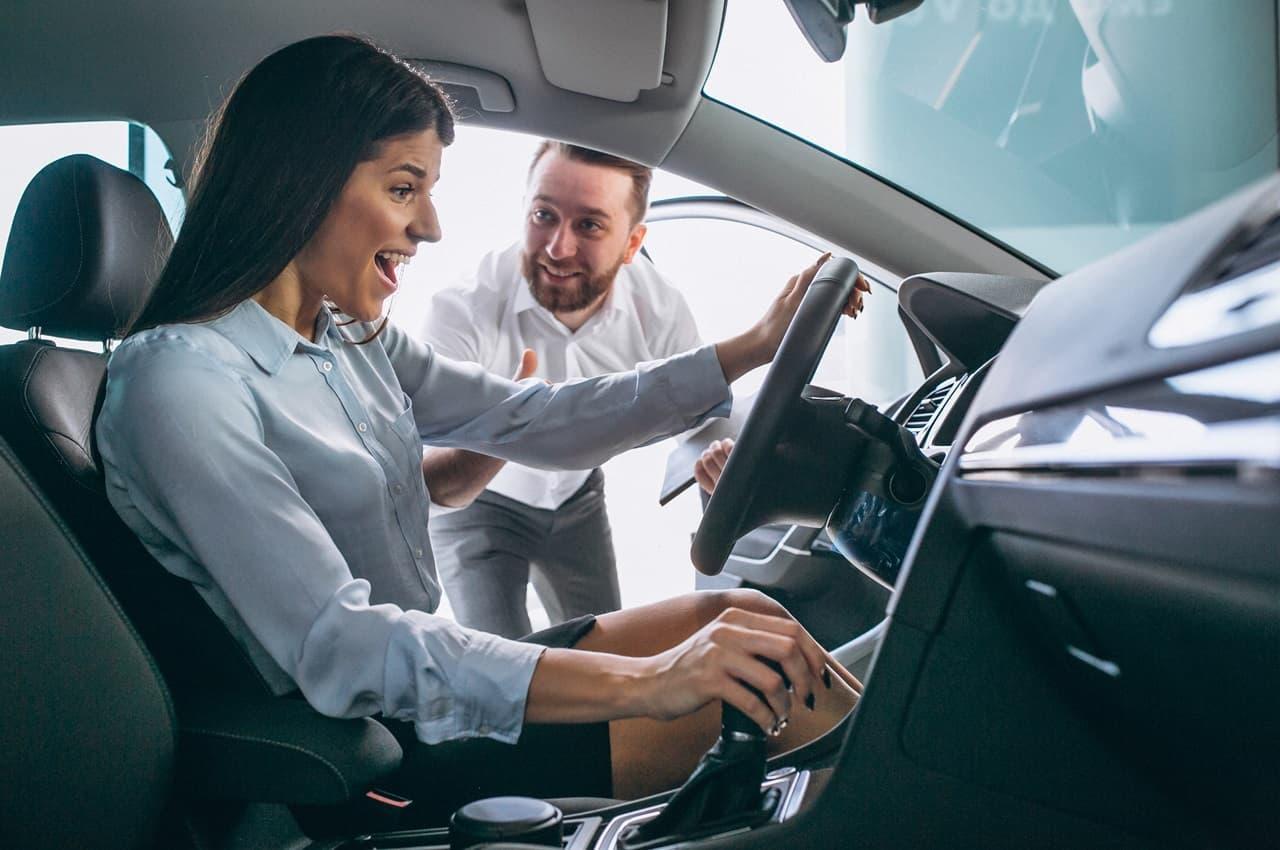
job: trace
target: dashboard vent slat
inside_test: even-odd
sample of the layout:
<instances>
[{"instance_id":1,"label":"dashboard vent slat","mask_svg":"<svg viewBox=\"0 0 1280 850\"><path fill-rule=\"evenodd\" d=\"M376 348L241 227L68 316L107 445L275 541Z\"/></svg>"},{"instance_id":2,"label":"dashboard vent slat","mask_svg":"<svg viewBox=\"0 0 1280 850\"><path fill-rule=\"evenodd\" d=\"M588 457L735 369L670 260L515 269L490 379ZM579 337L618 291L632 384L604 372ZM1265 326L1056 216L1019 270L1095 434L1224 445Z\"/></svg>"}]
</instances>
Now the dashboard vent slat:
<instances>
[{"instance_id":1,"label":"dashboard vent slat","mask_svg":"<svg viewBox=\"0 0 1280 850\"><path fill-rule=\"evenodd\" d=\"M927 429L934 419L958 381L956 377L946 379L937 385L916 407L908 417L905 424L906 429L919 437Z\"/></svg>"}]
</instances>

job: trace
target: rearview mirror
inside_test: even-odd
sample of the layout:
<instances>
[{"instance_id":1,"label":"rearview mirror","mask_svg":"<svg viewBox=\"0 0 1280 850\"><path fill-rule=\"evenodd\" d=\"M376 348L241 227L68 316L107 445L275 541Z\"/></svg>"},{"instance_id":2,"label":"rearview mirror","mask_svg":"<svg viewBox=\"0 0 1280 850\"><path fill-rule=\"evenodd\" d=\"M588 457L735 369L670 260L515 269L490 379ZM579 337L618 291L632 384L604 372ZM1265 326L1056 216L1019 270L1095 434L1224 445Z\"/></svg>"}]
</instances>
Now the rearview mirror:
<instances>
[{"instance_id":1,"label":"rearview mirror","mask_svg":"<svg viewBox=\"0 0 1280 850\"><path fill-rule=\"evenodd\" d=\"M876 24L887 22L919 7L924 0L785 0L788 9L809 44L825 62L836 62L842 57L846 47L846 27L854 18L856 3L865 3L871 21Z\"/></svg>"}]
</instances>

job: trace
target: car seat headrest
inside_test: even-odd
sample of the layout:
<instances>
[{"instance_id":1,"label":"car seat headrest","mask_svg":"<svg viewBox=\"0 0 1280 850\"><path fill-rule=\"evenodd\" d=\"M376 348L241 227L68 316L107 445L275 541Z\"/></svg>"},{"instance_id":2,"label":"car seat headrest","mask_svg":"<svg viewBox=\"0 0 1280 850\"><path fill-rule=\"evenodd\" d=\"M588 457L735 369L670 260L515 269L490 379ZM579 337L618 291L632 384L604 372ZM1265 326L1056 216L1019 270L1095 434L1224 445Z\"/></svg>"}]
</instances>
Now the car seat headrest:
<instances>
[{"instance_id":1,"label":"car seat headrest","mask_svg":"<svg viewBox=\"0 0 1280 850\"><path fill-rule=\"evenodd\" d=\"M79 154L58 159L37 173L24 192L16 210L0 276L0 325L19 331L38 326L46 334L85 340L104 340L120 336L150 295L174 240L158 201L147 186L135 176L91 156Z\"/></svg>"}]
</instances>

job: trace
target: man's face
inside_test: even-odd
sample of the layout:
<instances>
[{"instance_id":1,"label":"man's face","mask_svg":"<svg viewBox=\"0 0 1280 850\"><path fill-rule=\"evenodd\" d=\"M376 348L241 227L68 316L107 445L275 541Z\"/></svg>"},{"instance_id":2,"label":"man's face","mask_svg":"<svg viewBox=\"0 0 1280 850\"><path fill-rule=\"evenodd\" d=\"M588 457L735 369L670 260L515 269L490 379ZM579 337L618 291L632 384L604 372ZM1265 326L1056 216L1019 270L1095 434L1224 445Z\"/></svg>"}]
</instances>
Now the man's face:
<instances>
[{"instance_id":1,"label":"man's face","mask_svg":"<svg viewBox=\"0 0 1280 850\"><path fill-rule=\"evenodd\" d=\"M643 240L645 225L633 222L632 177L620 170L573 160L551 151L540 159L530 176L522 269L537 302L554 314L591 313L601 305L622 263L630 263Z\"/></svg>"}]
</instances>

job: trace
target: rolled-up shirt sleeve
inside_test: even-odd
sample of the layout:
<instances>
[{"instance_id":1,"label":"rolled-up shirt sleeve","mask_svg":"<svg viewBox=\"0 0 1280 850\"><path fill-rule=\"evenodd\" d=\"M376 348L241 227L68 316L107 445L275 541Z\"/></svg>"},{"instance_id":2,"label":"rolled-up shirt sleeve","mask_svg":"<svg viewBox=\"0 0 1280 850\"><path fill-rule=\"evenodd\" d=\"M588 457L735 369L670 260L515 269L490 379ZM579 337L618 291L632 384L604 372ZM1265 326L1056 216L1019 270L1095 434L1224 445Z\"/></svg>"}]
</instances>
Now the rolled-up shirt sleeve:
<instances>
[{"instance_id":1,"label":"rolled-up shirt sleeve","mask_svg":"<svg viewBox=\"0 0 1280 850\"><path fill-rule=\"evenodd\" d=\"M394 328L389 328L384 344L401 385L412 401L420 437L428 444L472 449L539 468L590 469L620 452L659 440L698 425L708 417L728 415L732 398L713 346L705 346L669 359L638 364L635 370L550 384L532 378L519 383L489 373L477 365L450 360Z\"/></svg>"},{"instance_id":2,"label":"rolled-up shirt sleeve","mask_svg":"<svg viewBox=\"0 0 1280 850\"><path fill-rule=\"evenodd\" d=\"M520 737L529 682L543 648L466 629L444 618L387 604L370 604L370 583L353 576L341 552L301 494L287 465L267 446L255 401L242 380L200 351L176 343L116 352L99 434L111 502L169 570L200 584L216 583L248 630L317 710L338 718L378 713L415 722L419 737L428 742L480 735L511 743Z\"/></svg>"}]
</instances>

